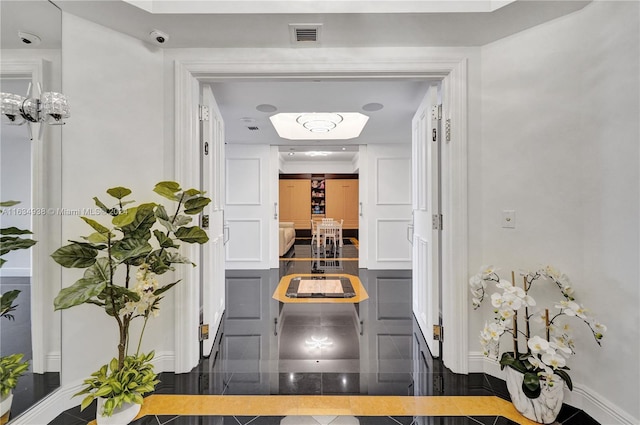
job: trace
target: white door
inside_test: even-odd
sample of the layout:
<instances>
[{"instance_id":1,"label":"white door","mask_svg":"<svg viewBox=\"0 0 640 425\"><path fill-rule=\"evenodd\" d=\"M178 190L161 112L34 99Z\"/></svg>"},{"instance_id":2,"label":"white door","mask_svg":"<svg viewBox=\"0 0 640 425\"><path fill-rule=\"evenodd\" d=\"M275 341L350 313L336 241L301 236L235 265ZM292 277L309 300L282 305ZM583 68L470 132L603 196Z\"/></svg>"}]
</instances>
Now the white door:
<instances>
[{"instance_id":1,"label":"white door","mask_svg":"<svg viewBox=\"0 0 640 425\"><path fill-rule=\"evenodd\" d=\"M369 145L359 153L365 157L366 167L361 167L361 181L366 182L365 194L362 199L361 222L366 220L366 227L361 228L361 245L366 245L367 249L361 256L367 258L366 268L377 270L392 269L411 269L412 259L411 245L407 237L407 228L411 221L411 149L408 143L404 145Z\"/></svg>"},{"instance_id":2,"label":"white door","mask_svg":"<svg viewBox=\"0 0 640 425\"><path fill-rule=\"evenodd\" d=\"M441 272L440 267L442 216L440 206L440 131L439 127L438 86L431 85L412 121L412 157L413 191L412 198L413 220L413 311L431 352L434 357L440 357L440 344L432 337L434 333L434 325L439 325Z\"/></svg>"},{"instance_id":3,"label":"white door","mask_svg":"<svg viewBox=\"0 0 640 425\"><path fill-rule=\"evenodd\" d=\"M226 144L226 189L225 221L228 228L228 241L226 245L226 269L270 269L270 230L273 226L274 216L277 221L277 204L273 202L271 196L272 184L270 159L271 155L271 147L267 145L238 145Z\"/></svg>"},{"instance_id":4,"label":"white door","mask_svg":"<svg viewBox=\"0 0 640 425\"><path fill-rule=\"evenodd\" d=\"M213 200L203 211L201 217L201 226L208 232L209 242L201 246L200 273L201 290L200 295L200 324L209 326L209 337L203 341L201 356L210 356L215 337L214 333L219 326L225 306L224 234L223 230L224 222L223 186L224 170L224 124L210 85L203 85L202 94L201 133L201 189Z\"/></svg>"}]
</instances>

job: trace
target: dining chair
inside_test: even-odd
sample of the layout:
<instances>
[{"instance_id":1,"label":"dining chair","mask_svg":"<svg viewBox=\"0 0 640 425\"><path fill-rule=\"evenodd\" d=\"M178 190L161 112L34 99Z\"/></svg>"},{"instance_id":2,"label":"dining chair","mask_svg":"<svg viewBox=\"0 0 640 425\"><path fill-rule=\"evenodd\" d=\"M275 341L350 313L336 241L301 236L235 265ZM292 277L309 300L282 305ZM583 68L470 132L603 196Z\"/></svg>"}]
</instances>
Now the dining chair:
<instances>
[{"instance_id":1,"label":"dining chair","mask_svg":"<svg viewBox=\"0 0 640 425\"><path fill-rule=\"evenodd\" d=\"M312 218L311 221L311 236L312 234L311 243L312 247L314 243L316 243L318 235L317 234L318 228L314 220Z\"/></svg>"}]
</instances>

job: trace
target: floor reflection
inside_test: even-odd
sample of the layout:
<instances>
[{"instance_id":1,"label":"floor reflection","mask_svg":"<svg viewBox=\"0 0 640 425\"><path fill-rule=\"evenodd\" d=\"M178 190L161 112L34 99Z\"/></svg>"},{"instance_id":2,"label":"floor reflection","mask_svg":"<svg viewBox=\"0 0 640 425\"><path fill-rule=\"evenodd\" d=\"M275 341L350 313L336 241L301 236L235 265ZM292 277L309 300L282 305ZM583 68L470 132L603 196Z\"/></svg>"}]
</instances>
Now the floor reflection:
<instances>
[{"instance_id":1,"label":"floor reflection","mask_svg":"<svg viewBox=\"0 0 640 425\"><path fill-rule=\"evenodd\" d=\"M279 270L228 270L226 274L226 309L221 328L216 335L213 350L190 374L162 373L155 394L234 395L316 395L464 396L491 396L508 397L504 382L484 374L456 375L447 370L438 359L433 359L412 314L411 272L406 270L376 271L358 268L358 243L348 243L334 251L318 251L305 239L298 241L280 262ZM338 272L358 276L370 297L359 303L328 303L284 304L272 297L282 276L292 274L322 274L334 259L342 270ZM135 425L232 424L272 425L290 423L314 425L324 423L311 416L196 416L195 411L193 416L146 416L134 422ZM479 417L350 416L318 416L331 424L394 425L416 425L483 424L506 425L515 423L501 416ZM81 413L77 408L58 416L52 425L83 425L95 417L95 405ZM576 409L565 406L559 417L559 423L585 425L595 423Z\"/></svg>"}]
</instances>

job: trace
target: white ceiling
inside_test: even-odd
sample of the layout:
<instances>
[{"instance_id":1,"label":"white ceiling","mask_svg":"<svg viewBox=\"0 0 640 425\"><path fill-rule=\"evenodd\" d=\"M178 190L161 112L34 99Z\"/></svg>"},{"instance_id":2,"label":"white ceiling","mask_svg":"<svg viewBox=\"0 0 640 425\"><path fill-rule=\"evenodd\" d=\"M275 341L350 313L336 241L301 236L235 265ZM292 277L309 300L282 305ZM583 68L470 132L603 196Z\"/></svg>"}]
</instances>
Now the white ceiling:
<instances>
[{"instance_id":1,"label":"white ceiling","mask_svg":"<svg viewBox=\"0 0 640 425\"><path fill-rule=\"evenodd\" d=\"M411 119L424 95L429 82L417 80L305 80L301 81L269 80L270 81L234 82L213 82L211 85L225 123L226 139L228 143L281 145L286 147L303 145L314 146L351 146L360 144L397 143L408 143L411 139ZM359 137L349 140L313 142L301 142L279 138L268 117L279 112L360 112L370 117ZM363 105L375 102L385 106L379 111L369 112L362 110ZM256 110L256 105L269 104L278 108L276 112L266 113ZM247 127L258 127L258 130L251 130Z\"/></svg>"},{"instance_id":2,"label":"white ceiling","mask_svg":"<svg viewBox=\"0 0 640 425\"><path fill-rule=\"evenodd\" d=\"M590 1L516 1L356 0L327 2L302 0L279 1L267 0L218 0L200 1L170 0L129 0L142 8L121 0L53 0L62 10L148 42L151 30L158 29L170 35L165 48L214 48L237 47L270 48L300 48L291 44L289 23L322 23L320 43L307 47L434 46L479 46L578 10ZM428 81L389 79L350 80L346 79L310 80L272 80L210 81L225 122L227 142L280 145L287 152L292 146L298 150L350 146L367 143L409 143L411 135L411 119L426 90ZM270 114L255 110L258 104L270 104L278 107L276 112L361 112L371 117L359 138L347 141L300 143L279 138L268 120ZM60 14L52 4L43 0L19 1L1 0L0 48L26 48L18 39L17 30L26 30L40 36L44 42L37 48L60 48ZM372 102L384 104L382 111L364 112L361 106ZM299 160L304 157L297 154L284 158ZM247 126L256 126L260 130L250 131Z\"/></svg>"}]
</instances>

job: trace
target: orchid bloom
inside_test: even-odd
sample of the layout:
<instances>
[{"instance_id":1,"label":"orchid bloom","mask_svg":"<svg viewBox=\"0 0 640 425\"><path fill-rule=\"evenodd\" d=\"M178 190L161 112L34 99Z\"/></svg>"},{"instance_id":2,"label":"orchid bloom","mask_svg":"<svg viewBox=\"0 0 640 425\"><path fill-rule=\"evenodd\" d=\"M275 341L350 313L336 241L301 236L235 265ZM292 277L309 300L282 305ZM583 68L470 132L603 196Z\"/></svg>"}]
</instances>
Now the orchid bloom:
<instances>
[{"instance_id":1,"label":"orchid bloom","mask_svg":"<svg viewBox=\"0 0 640 425\"><path fill-rule=\"evenodd\" d=\"M566 364L565 358L559 355L553 349L549 349L545 354L543 354L541 358L542 362L554 369L563 368Z\"/></svg>"},{"instance_id":2,"label":"orchid bloom","mask_svg":"<svg viewBox=\"0 0 640 425\"><path fill-rule=\"evenodd\" d=\"M532 353L536 354L548 350L550 346L548 341L544 339L537 335L530 338L527 344Z\"/></svg>"}]
</instances>

